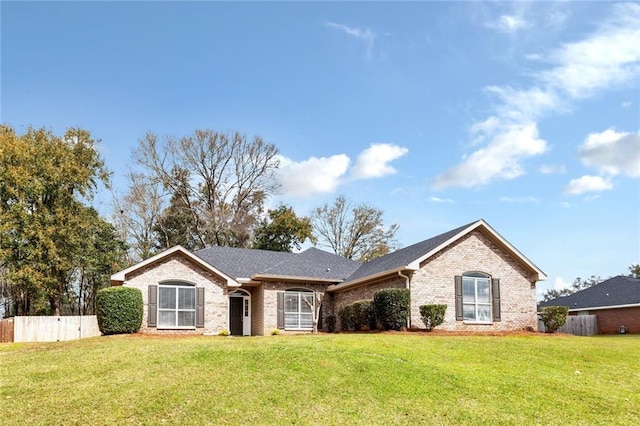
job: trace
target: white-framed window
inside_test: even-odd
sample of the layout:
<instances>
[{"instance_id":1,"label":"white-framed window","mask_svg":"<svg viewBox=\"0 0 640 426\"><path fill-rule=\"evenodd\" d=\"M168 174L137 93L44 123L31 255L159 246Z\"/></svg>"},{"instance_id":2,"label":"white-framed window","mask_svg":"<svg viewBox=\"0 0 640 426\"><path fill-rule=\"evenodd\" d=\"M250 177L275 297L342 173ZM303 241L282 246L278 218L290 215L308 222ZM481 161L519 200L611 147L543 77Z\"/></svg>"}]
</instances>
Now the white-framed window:
<instances>
[{"instance_id":1,"label":"white-framed window","mask_svg":"<svg viewBox=\"0 0 640 426\"><path fill-rule=\"evenodd\" d=\"M491 293L491 280L489 276L481 273L467 273L462 276L462 291L463 313L464 321L475 322L484 322L488 323L492 322L492 315L491 310L492 306Z\"/></svg>"},{"instance_id":2,"label":"white-framed window","mask_svg":"<svg viewBox=\"0 0 640 426\"><path fill-rule=\"evenodd\" d=\"M195 328L196 316L196 290L195 286L178 283L168 283L158 285L158 317L157 328Z\"/></svg>"},{"instance_id":3,"label":"white-framed window","mask_svg":"<svg viewBox=\"0 0 640 426\"><path fill-rule=\"evenodd\" d=\"M313 326L313 307L315 306L314 295L312 291L298 290L286 290L284 296L284 328L292 330L311 330ZM305 302L305 298L308 303Z\"/></svg>"}]
</instances>

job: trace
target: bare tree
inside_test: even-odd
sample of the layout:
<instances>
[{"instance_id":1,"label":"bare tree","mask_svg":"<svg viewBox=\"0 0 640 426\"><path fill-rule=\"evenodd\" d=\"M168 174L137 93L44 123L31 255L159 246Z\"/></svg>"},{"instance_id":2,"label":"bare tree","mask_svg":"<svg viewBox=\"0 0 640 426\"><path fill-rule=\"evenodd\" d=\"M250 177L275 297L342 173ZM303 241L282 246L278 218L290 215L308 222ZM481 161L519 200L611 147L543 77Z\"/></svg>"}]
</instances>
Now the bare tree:
<instances>
[{"instance_id":1,"label":"bare tree","mask_svg":"<svg viewBox=\"0 0 640 426\"><path fill-rule=\"evenodd\" d=\"M313 293L313 298L314 299L310 300L305 293L302 293L302 299L312 312L312 333L317 333L318 329L319 317L322 303L324 296L324 291L321 292L314 288Z\"/></svg>"},{"instance_id":2,"label":"bare tree","mask_svg":"<svg viewBox=\"0 0 640 426\"><path fill-rule=\"evenodd\" d=\"M155 252L157 244L154 234L154 227L157 223L163 208L163 194L161 184L156 180L151 179L140 173L130 172L127 176L129 183L129 190L121 199L115 194L113 195L114 211L112 219L121 236L127 243L130 249L128 261L132 263L151 257Z\"/></svg>"},{"instance_id":3,"label":"bare tree","mask_svg":"<svg viewBox=\"0 0 640 426\"><path fill-rule=\"evenodd\" d=\"M244 247L249 245L252 240L252 233L263 210L264 200L277 189L274 173L279 166L276 145L266 143L257 135L250 141L243 135L237 132L230 135L209 130L196 130L193 135L180 138L166 137L161 140L155 134L149 133L141 140L134 156L138 164L144 168L154 183L160 183L171 195L182 197L180 205L190 214L193 231L201 246L214 245ZM189 173L187 180L178 171Z\"/></svg>"},{"instance_id":4,"label":"bare tree","mask_svg":"<svg viewBox=\"0 0 640 426\"><path fill-rule=\"evenodd\" d=\"M361 204L353 207L344 196L338 196L332 205L326 204L314 210L311 216L316 237L322 246L329 247L337 254L347 258L362 261L367 261L386 254L398 246L394 237L399 225L395 224L388 227L384 226L382 221L383 211L365 204Z\"/></svg>"}]
</instances>

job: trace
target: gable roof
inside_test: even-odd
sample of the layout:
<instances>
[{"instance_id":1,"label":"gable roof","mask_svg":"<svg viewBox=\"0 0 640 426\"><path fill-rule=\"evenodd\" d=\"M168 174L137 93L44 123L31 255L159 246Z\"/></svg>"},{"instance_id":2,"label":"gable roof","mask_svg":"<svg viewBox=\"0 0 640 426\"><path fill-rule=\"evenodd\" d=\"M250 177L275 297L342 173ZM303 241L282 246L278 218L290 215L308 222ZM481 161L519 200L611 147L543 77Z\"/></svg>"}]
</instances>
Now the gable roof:
<instances>
[{"instance_id":1,"label":"gable roof","mask_svg":"<svg viewBox=\"0 0 640 426\"><path fill-rule=\"evenodd\" d=\"M244 280L254 278L305 278L309 280L320 280L332 282L341 282L360 266L360 263L316 248L311 248L299 253L278 252L274 251L213 246L196 252L195 255L239 280Z\"/></svg>"},{"instance_id":2,"label":"gable roof","mask_svg":"<svg viewBox=\"0 0 640 426\"><path fill-rule=\"evenodd\" d=\"M631 306L640 306L640 279L626 276L615 276L592 286L567 296L556 298L546 302L542 302L538 305L538 309L548 306L567 306L570 311L574 311L595 309L616 308Z\"/></svg>"},{"instance_id":3,"label":"gable roof","mask_svg":"<svg viewBox=\"0 0 640 426\"><path fill-rule=\"evenodd\" d=\"M421 263L456 241L467 235L475 230L479 230L493 240L503 249L510 254L524 267L535 275L537 281L546 279L546 274L534 264L484 221L480 219L431 238L409 246L363 264L360 268L347 278L346 282L331 287L331 291L356 285L375 277L410 270L418 270Z\"/></svg>"},{"instance_id":4,"label":"gable roof","mask_svg":"<svg viewBox=\"0 0 640 426\"><path fill-rule=\"evenodd\" d=\"M234 287L238 287L240 284L236 282L233 278L211 264L196 256L186 249L179 245L178 245L155 255L136 264L126 269L116 273L111 276L112 285L118 283L122 284L126 279L127 275L138 270L177 253L183 255L203 268L221 277L226 280L227 286Z\"/></svg>"}]
</instances>

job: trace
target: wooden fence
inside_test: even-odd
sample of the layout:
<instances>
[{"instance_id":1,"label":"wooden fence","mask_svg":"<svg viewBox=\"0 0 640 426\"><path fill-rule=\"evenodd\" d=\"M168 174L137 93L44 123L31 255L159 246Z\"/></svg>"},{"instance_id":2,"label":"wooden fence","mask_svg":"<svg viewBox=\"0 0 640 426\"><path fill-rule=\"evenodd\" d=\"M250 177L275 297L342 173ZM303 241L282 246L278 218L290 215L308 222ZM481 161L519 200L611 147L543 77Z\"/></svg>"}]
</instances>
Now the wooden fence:
<instances>
[{"instance_id":1,"label":"wooden fence","mask_svg":"<svg viewBox=\"0 0 640 426\"><path fill-rule=\"evenodd\" d=\"M12 328L13 339L9 340L4 339L4 330L1 336L3 341L26 342L50 342L72 340L82 338L98 336L101 334L97 323L97 319L94 314L93 316L26 316L10 318L2 321L4 328L4 323L7 322L6 328Z\"/></svg>"},{"instance_id":2,"label":"wooden fence","mask_svg":"<svg viewBox=\"0 0 640 426\"><path fill-rule=\"evenodd\" d=\"M564 325L558 329L558 333L563 333L584 336L590 336L598 334L597 321L596 315L569 315ZM538 320L538 329L541 333L547 331L541 320Z\"/></svg>"},{"instance_id":3,"label":"wooden fence","mask_svg":"<svg viewBox=\"0 0 640 426\"><path fill-rule=\"evenodd\" d=\"M15 319L11 318L0 320L0 343L10 342L14 342L14 320Z\"/></svg>"}]
</instances>

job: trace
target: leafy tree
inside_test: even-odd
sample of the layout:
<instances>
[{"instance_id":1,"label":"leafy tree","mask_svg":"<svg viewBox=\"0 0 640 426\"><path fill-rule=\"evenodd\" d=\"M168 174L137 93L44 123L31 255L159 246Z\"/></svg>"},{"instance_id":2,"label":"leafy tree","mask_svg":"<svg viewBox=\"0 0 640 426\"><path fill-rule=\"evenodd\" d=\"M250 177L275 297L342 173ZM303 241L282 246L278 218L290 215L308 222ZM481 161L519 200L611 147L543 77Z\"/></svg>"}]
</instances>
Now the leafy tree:
<instances>
[{"instance_id":1,"label":"leafy tree","mask_svg":"<svg viewBox=\"0 0 640 426\"><path fill-rule=\"evenodd\" d=\"M632 264L629 268L630 275L635 278L640 278L640 264Z\"/></svg>"},{"instance_id":2,"label":"leafy tree","mask_svg":"<svg viewBox=\"0 0 640 426\"><path fill-rule=\"evenodd\" d=\"M554 333L561 327L566 323L568 312L568 307L564 306L550 306L546 307L542 307L540 317L545 327L545 333Z\"/></svg>"},{"instance_id":3,"label":"leafy tree","mask_svg":"<svg viewBox=\"0 0 640 426\"><path fill-rule=\"evenodd\" d=\"M134 154L136 160L153 183L160 183L171 195L180 198L179 208L191 217L189 226L193 228L193 234L201 247L212 245L246 247L253 241L252 234L262 212L265 199L277 188L274 177L275 170L279 167L276 145L266 143L258 136L250 140L240 133L226 134L208 130L196 130L192 135L180 138L166 137L162 140L150 133L143 138Z\"/></svg>"},{"instance_id":4,"label":"leafy tree","mask_svg":"<svg viewBox=\"0 0 640 426\"><path fill-rule=\"evenodd\" d=\"M108 173L90 134L82 129L70 129L61 138L44 129L29 128L24 135L19 135L9 126L0 126L0 257L4 262L4 279L8 284L7 292L12 300L12 306L15 314L24 315L43 313L52 313L58 315L63 311L63 303L68 300L67 290L79 253L85 248L84 241L96 215L88 214L88 208L80 201L91 199L96 190L99 180L108 185Z\"/></svg>"},{"instance_id":5,"label":"leafy tree","mask_svg":"<svg viewBox=\"0 0 640 426\"><path fill-rule=\"evenodd\" d=\"M253 248L276 251L291 252L294 248L299 250L304 242L308 239L312 242L316 242L312 232L312 226L311 219L307 217L298 217L290 206L281 205L276 209L268 211L269 220L264 219L256 230L254 239Z\"/></svg>"},{"instance_id":6,"label":"leafy tree","mask_svg":"<svg viewBox=\"0 0 640 426\"><path fill-rule=\"evenodd\" d=\"M385 228L382 221L383 211L365 204L361 204L353 207L344 196L338 196L332 205L326 204L314 210L311 217L315 234L321 245L332 249L337 254L347 258L362 261L367 261L387 254L397 246L394 237L399 225L395 224Z\"/></svg>"},{"instance_id":7,"label":"leafy tree","mask_svg":"<svg viewBox=\"0 0 640 426\"><path fill-rule=\"evenodd\" d=\"M570 295L574 293L585 289L597 284L603 281L601 277L592 275L589 279L584 280L578 277L574 280L570 287L565 288L558 290L554 289L550 289L546 291L543 295L543 301L548 301L556 298Z\"/></svg>"}]
</instances>

